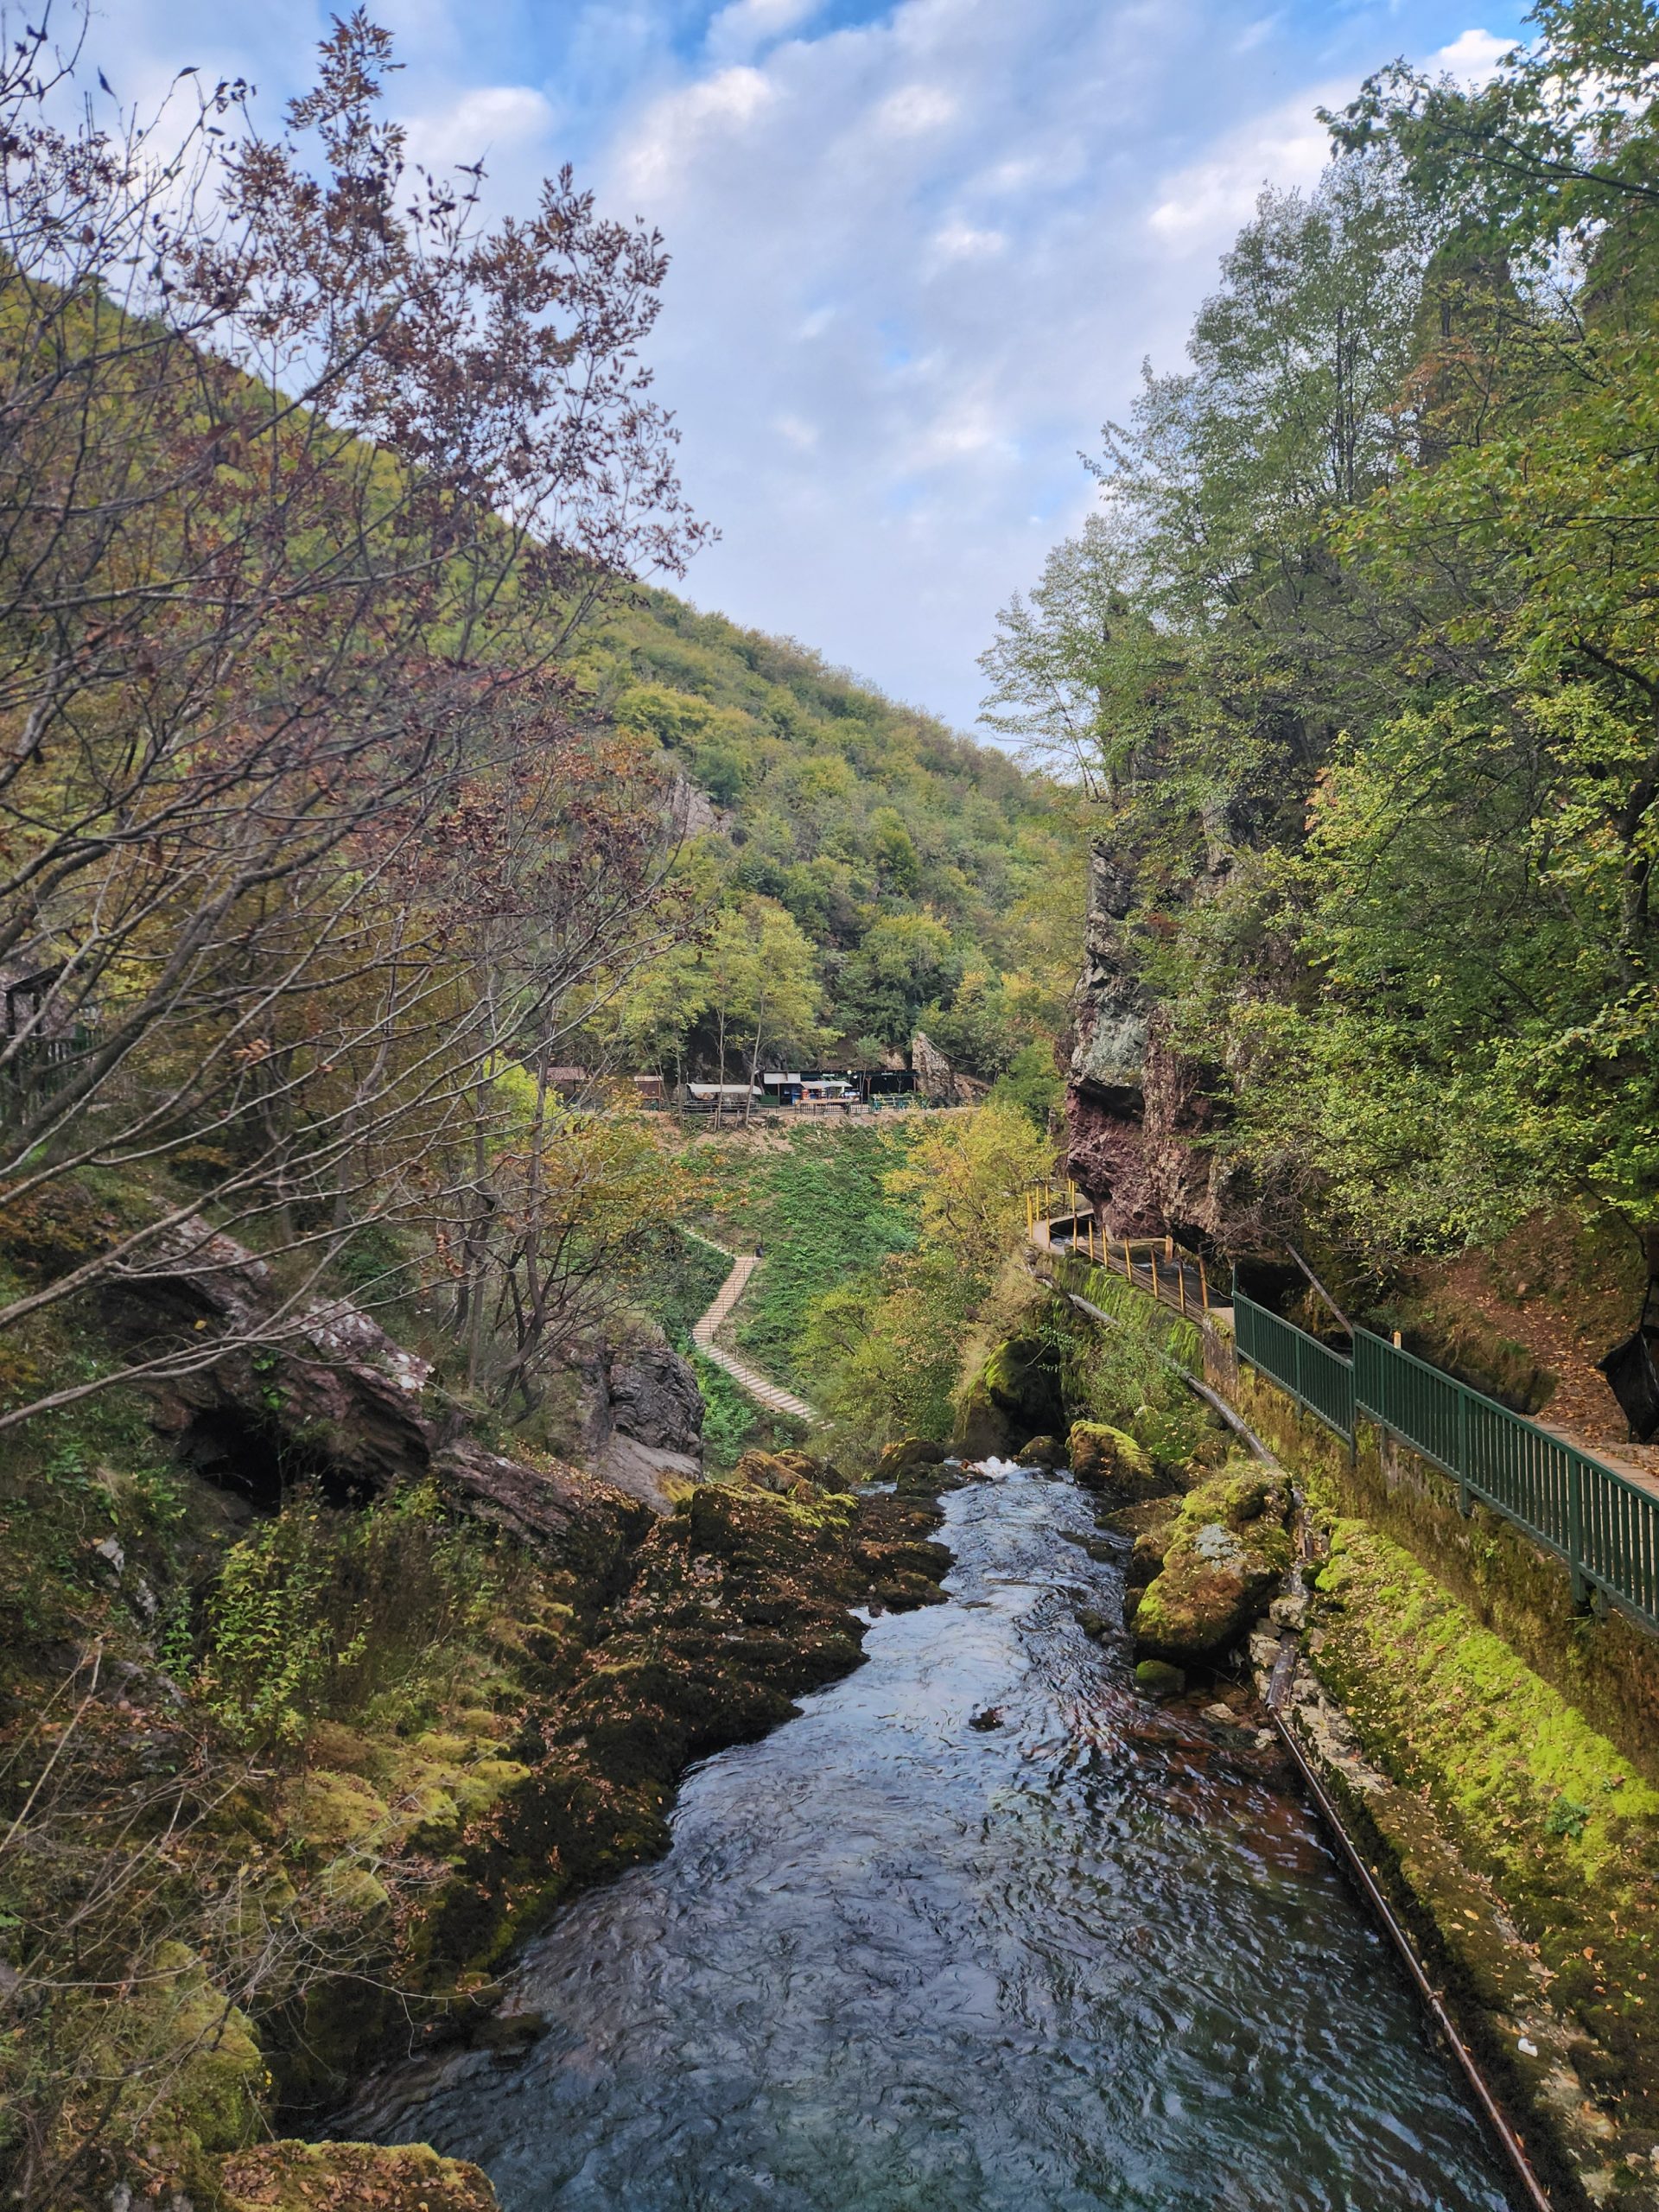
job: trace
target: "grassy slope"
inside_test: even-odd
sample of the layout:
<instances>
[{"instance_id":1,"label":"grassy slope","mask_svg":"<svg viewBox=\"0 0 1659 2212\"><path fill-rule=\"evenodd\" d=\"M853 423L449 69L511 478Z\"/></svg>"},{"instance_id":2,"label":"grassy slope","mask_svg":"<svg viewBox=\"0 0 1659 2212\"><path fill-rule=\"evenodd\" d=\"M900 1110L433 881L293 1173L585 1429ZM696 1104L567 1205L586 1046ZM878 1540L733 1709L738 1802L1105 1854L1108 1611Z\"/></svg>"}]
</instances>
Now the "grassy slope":
<instances>
[{"instance_id":1,"label":"grassy slope","mask_svg":"<svg viewBox=\"0 0 1659 2212\"><path fill-rule=\"evenodd\" d=\"M810 1389L798 1364L798 1343L814 1300L914 1241L913 1212L885 1193L882 1179L903 1159L909 1140L907 1128L899 1124L799 1129L775 1147L713 1142L699 1148L715 1233L747 1250L760 1243L766 1255L739 1312L736 1340L769 1373Z\"/></svg>"}]
</instances>

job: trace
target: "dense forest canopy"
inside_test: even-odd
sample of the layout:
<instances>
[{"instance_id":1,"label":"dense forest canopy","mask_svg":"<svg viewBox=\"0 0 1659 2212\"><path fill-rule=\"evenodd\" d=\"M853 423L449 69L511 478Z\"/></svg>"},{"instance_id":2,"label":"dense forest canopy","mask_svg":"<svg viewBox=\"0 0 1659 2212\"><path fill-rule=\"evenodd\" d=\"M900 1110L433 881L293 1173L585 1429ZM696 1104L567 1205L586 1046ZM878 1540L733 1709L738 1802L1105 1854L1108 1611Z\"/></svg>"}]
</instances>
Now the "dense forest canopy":
<instances>
[{"instance_id":1,"label":"dense forest canopy","mask_svg":"<svg viewBox=\"0 0 1659 2212\"><path fill-rule=\"evenodd\" d=\"M1659 668L1652 612L1659 554L1659 13L1651 5L1546 0L1489 86L1473 90L1391 67L1330 122L1334 158L1313 190L1265 193L1195 321L1184 369L1147 375L1127 424L1108 426L1097 512L1005 614L985 665L993 723L1063 763L1092 798L1145 995L1224 1120L1217 1145L1279 1234L1311 1224L1356 1255L1445 1249L1499 1235L1544 1203L1615 1212L1643 1236L1659 1226L1659 1033L1652 874L1659 838Z\"/></svg>"},{"instance_id":2,"label":"dense forest canopy","mask_svg":"<svg viewBox=\"0 0 1659 2212\"><path fill-rule=\"evenodd\" d=\"M744 631L655 589L605 612L579 639L570 663L576 679L612 722L657 747L667 772L693 791L681 880L704 918L691 941L649 969L623 1001L610 1048L674 1075L725 1068L734 1078L757 1056L866 1066L900 1065L919 1026L953 1063L985 1079L998 1076L1022 1049L1043 1059L1063 1022L1082 913L1081 841L1066 792L996 749L976 745L831 668L802 645Z\"/></svg>"}]
</instances>

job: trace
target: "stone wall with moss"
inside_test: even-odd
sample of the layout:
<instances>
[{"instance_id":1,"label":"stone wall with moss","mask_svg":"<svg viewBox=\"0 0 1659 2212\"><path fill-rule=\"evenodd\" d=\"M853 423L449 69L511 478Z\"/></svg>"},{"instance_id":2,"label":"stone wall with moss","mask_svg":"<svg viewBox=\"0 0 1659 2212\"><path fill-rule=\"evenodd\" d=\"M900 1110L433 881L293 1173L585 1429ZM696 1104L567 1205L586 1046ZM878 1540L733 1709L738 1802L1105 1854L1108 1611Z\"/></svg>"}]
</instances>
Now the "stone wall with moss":
<instances>
[{"instance_id":1,"label":"stone wall with moss","mask_svg":"<svg viewBox=\"0 0 1659 2212\"><path fill-rule=\"evenodd\" d=\"M1566 1567L1483 1507L1462 1516L1455 1483L1368 1426L1353 1452L1268 1382L1245 1373L1229 1396L1304 1488L1318 1559L1301 1633L1306 1664L1383 1787L1345 1790L1349 1811L1508 2101L1570 2203L1659 2202L1659 1645L1620 1616L1574 1612Z\"/></svg>"},{"instance_id":2,"label":"stone wall with moss","mask_svg":"<svg viewBox=\"0 0 1659 2212\"><path fill-rule=\"evenodd\" d=\"M1354 1452L1271 1384L1243 1370L1230 1397L1249 1424L1328 1504L1395 1541L1534 1672L1585 1715L1647 1778L1659 1783L1659 1642L1616 1611L1574 1611L1567 1567L1489 1509L1476 1503L1466 1519L1459 1510L1457 1484L1420 1456L1364 1422Z\"/></svg>"}]
</instances>

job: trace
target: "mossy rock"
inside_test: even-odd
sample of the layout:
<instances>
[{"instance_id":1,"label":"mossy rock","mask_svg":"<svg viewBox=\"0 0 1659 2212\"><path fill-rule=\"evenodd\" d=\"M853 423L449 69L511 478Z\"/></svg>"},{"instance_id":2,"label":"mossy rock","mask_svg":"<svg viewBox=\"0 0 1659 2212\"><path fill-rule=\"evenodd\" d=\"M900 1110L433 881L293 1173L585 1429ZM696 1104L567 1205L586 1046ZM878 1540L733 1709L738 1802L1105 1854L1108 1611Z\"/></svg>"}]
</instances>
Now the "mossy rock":
<instances>
[{"instance_id":1,"label":"mossy rock","mask_svg":"<svg viewBox=\"0 0 1659 2212\"><path fill-rule=\"evenodd\" d=\"M876 1478L881 1480L895 1480L901 1475L923 1467L934 1467L941 1465L946 1455L944 1446L930 1440L912 1437L889 1445L883 1451L877 1464Z\"/></svg>"},{"instance_id":2,"label":"mossy rock","mask_svg":"<svg viewBox=\"0 0 1659 2212\"><path fill-rule=\"evenodd\" d=\"M1053 1470L1064 1465L1066 1458L1066 1447L1054 1436L1044 1434L1033 1437L1014 1455L1021 1466Z\"/></svg>"},{"instance_id":3,"label":"mossy rock","mask_svg":"<svg viewBox=\"0 0 1659 2212\"><path fill-rule=\"evenodd\" d=\"M365 1917L390 1907L390 1895L378 1878L365 1866L343 1859L323 1869L319 1886L330 1903L353 1916Z\"/></svg>"},{"instance_id":4,"label":"mossy rock","mask_svg":"<svg viewBox=\"0 0 1659 2212\"><path fill-rule=\"evenodd\" d=\"M1283 1525L1289 1502L1283 1488L1252 1468L1224 1473L1189 1495L1183 1502L1166 1548L1160 1570L1141 1594L1134 1623L1136 1650L1147 1656L1189 1664L1217 1662L1241 1640L1283 1579L1292 1562L1292 1548Z\"/></svg>"},{"instance_id":5,"label":"mossy rock","mask_svg":"<svg viewBox=\"0 0 1659 2212\"><path fill-rule=\"evenodd\" d=\"M484 2172L470 2163L441 2157L426 2145L382 2146L363 2144L281 2140L237 2152L220 2161L216 2177L224 2212L497 2212L498 2199Z\"/></svg>"},{"instance_id":6,"label":"mossy rock","mask_svg":"<svg viewBox=\"0 0 1659 2212\"><path fill-rule=\"evenodd\" d=\"M1136 1536L1125 1576L1127 1588L1135 1591L1143 1590L1161 1572L1174 1529L1173 1519L1156 1529L1143 1531Z\"/></svg>"},{"instance_id":7,"label":"mossy rock","mask_svg":"<svg viewBox=\"0 0 1659 2212\"><path fill-rule=\"evenodd\" d=\"M733 1470L729 1483L734 1487L760 1490L780 1497L806 1499L815 1495L817 1485L808 1470L812 1464L805 1455L791 1452L775 1453L757 1450L743 1452Z\"/></svg>"},{"instance_id":8,"label":"mossy rock","mask_svg":"<svg viewBox=\"0 0 1659 2212\"><path fill-rule=\"evenodd\" d=\"M289 1834L304 1847L332 1851L363 1841L385 1829L391 1817L385 1800L359 1775L324 1770L310 1773L287 1785L283 1793L283 1811Z\"/></svg>"},{"instance_id":9,"label":"mossy rock","mask_svg":"<svg viewBox=\"0 0 1659 2212\"><path fill-rule=\"evenodd\" d=\"M256 2127L267 2076L264 2059L247 2017L210 1982L204 1963L181 1942L161 1944L151 1962L150 1983L143 1996L132 2000L143 2044L175 2054L167 2094L148 2124L157 2139L210 2153L245 2145Z\"/></svg>"},{"instance_id":10,"label":"mossy rock","mask_svg":"<svg viewBox=\"0 0 1659 2212\"><path fill-rule=\"evenodd\" d=\"M1185 1693L1185 1675L1182 1669L1161 1659L1142 1659L1133 1670L1135 1688L1144 1694L1160 1699L1178 1696Z\"/></svg>"},{"instance_id":11,"label":"mossy rock","mask_svg":"<svg viewBox=\"0 0 1659 2212\"><path fill-rule=\"evenodd\" d=\"M1017 1439L1056 1432L1064 1426L1065 1412L1052 1346L1037 1336L1014 1336L996 1347L964 1391L957 1408L957 1442L964 1457L977 1459L1010 1454Z\"/></svg>"},{"instance_id":12,"label":"mossy rock","mask_svg":"<svg viewBox=\"0 0 1659 2212\"><path fill-rule=\"evenodd\" d=\"M1146 1449L1128 1432L1103 1422L1080 1420L1071 1425L1067 1446L1071 1467L1077 1483L1121 1506L1139 1503L1168 1491L1170 1484L1160 1478Z\"/></svg>"}]
</instances>

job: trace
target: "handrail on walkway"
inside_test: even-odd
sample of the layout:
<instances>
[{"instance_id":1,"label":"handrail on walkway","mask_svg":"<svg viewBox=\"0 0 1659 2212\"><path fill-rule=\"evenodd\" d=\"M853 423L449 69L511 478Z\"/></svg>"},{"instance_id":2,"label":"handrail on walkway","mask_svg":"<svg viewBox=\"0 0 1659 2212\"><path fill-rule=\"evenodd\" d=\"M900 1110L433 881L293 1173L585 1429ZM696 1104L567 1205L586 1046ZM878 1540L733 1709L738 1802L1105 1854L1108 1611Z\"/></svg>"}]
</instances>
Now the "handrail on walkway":
<instances>
[{"instance_id":1,"label":"handrail on walkway","mask_svg":"<svg viewBox=\"0 0 1659 2212\"><path fill-rule=\"evenodd\" d=\"M1659 1496L1584 1450L1368 1330L1355 1328L1351 1359L1246 1296L1234 1285L1230 1301L1236 1354L1353 1448L1361 1416L1421 1454L1457 1483L1464 1512L1476 1497L1567 1563L1575 1605L1594 1591L1650 1633L1659 1634ZM1170 1240L1113 1240L1071 1183L1035 1185L1027 1194L1028 1236L1043 1249L1074 1255L1116 1273L1191 1319L1207 1318L1217 1310L1204 1263L1181 1255Z\"/></svg>"},{"instance_id":2,"label":"handrail on walkway","mask_svg":"<svg viewBox=\"0 0 1659 2212\"><path fill-rule=\"evenodd\" d=\"M1351 1444L1361 1415L1407 1444L1458 1483L1464 1511L1476 1497L1567 1562L1575 1605L1592 1588L1651 1632L1659 1633L1659 1497L1594 1456L1371 1332L1356 1327L1352 1358L1345 1357L1235 1290L1233 1302L1237 1354Z\"/></svg>"},{"instance_id":3,"label":"handrail on walkway","mask_svg":"<svg viewBox=\"0 0 1659 2212\"><path fill-rule=\"evenodd\" d=\"M1203 1255L1190 1257L1178 1249L1173 1237L1113 1239L1070 1182L1060 1192L1040 1181L1026 1190L1027 1236L1053 1251L1066 1252L1113 1272L1121 1271L1128 1282L1144 1289L1186 1319L1198 1319L1211 1312L1211 1293Z\"/></svg>"}]
</instances>

